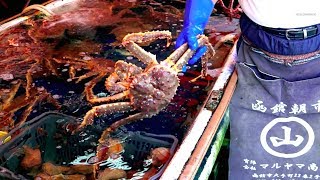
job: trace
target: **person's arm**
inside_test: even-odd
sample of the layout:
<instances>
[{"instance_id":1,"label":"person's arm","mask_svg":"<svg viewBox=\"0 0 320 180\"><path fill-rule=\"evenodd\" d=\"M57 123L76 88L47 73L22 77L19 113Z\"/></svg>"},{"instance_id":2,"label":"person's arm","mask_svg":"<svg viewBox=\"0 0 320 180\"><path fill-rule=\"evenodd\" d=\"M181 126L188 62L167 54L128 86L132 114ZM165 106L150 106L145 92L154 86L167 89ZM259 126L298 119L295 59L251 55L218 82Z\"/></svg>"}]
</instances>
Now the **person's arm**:
<instances>
[{"instance_id":1,"label":"person's arm","mask_svg":"<svg viewBox=\"0 0 320 180\"><path fill-rule=\"evenodd\" d=\"M182 44L187 43L192 50L197 50L196 54L193 57L189 62L189 64L192 64L196 62L206 51L206 47L201 47L198 49L197 35L202 34L212 12L215 4L217 0L187 0L186 3L185 11L184 16L184 22L182 31L179 35L176 42L176 48L180 47Z\"/></svg>"}]
</instances>

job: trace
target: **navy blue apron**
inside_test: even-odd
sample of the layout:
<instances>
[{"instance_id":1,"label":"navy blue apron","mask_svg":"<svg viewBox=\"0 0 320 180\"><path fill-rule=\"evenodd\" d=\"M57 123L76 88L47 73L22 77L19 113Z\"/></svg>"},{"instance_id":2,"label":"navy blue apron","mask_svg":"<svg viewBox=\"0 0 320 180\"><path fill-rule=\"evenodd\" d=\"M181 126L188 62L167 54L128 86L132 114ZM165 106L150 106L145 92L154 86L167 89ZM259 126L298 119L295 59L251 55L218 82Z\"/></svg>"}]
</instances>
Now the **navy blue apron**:
<instances>
[{"instance_id":1,"label":"navy blue apron","mask_svg":"<svg viewBox=\"0 0 320 180\"><path fill-rule=\"evenodd\" d=\"M316 55L305 62L291 66L283 64L275 63L275 59L267 56L257 49L243 42L239 45L238 56L239 61L236 66L238 77L238 81L237 86L230 104L230 116L231 120L230 129L231 140L230 147L229 170L229 180L267 179L320 179L320 72L320 58Z\"/></svg>"}]
</instances>

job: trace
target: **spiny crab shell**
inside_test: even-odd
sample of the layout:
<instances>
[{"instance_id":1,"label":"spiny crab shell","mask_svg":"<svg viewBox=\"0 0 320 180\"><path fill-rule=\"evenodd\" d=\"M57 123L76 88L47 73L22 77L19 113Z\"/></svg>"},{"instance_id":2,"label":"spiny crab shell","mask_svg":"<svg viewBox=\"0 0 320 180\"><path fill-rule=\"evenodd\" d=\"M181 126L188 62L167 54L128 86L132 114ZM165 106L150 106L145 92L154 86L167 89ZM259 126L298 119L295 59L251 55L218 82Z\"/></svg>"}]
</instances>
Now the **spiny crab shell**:
<instances>
[{"instance_id":1,"label":"spiny crab shell","mask_svg":"<svg viewBox=\"0 0 320 180\"><path fill-rule=\"evenodd\" d=\"M158 113L168 105L174 96L179 85L179 79L176 73L169 68L162 65L155 65L143 73L136 75L132 81L130 90L132 95L131 99L135 108L143 112L149 112Z\"/></svg>"}]
</instances>

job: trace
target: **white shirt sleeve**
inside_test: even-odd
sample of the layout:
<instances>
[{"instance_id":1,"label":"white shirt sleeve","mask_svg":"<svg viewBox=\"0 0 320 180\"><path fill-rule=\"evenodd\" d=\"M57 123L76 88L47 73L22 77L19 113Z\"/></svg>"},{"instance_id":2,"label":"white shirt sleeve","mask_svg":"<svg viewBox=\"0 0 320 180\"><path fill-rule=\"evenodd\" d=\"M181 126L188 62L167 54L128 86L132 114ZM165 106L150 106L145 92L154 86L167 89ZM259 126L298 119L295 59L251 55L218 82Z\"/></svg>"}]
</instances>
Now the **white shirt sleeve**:
<instances>
[{"instance_id":1,"label":"white shirt sleeve","mask_svg":"<svg viewBox=\"0 0 320 180\"><path fill-rule=\"evenodd\" d=\"M296 28L308 26L318 24L320 23L320 0L302 0L304 1L298 0L239 0L241 7L246 15L253 21L258 24L266 27L279 28Z\"/></svg>"}]
</instances>

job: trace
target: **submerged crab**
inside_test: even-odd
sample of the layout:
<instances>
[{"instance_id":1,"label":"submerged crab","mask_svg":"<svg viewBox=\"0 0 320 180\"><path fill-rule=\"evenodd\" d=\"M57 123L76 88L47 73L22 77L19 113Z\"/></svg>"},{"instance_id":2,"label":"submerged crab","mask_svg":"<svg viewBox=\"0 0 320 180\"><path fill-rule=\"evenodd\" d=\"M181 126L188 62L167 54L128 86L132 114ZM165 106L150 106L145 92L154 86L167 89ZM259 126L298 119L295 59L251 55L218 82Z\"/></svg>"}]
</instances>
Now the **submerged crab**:
<instances>
[{"instance_id":1,"label":"submerged crab","mask_svg":"<svg viewBox=\"0 0 320 180\"><path fill-rule=\"evenodd\" d=\"M40 21L33 21L29 23L33 27L29 34L37 40L52 39L59 39L63 37L79 37L94 38L98 29L102 27L107 27L104 31L112 30L110 33L116 36L117 41L112 44L119 45L123 37L130 32L137 32L146 31L164 26L169 27L173 24L178 24L182 17L182 11L170 5L155 5L156 3L140 1L132 1L120 0L116 1L94 0L78 0L76 7L70 8L69 12L59 13L50 11L46 6L34 5L28 7L24 9L24 12L35 9L39 10L47 16L43 17Z\"/></svg>"},{"instance_id":2,"label":"submerged crab","mask_svg":"<svg viewBox=\"0 0 320 180\"><path fill-rule=\"evenodd\" d=\"M147 65L144 70L130 63L119 61L115 64L115 72L106 80L106 87L113 95L102 98L97 98L91 91L86 93L88 100L92 103L109 103L104 105L95 106L89 111L85 115L84 119L79 128L83 128L85 126L93 123L95 116L123 111L137 110L139 112L114 123L108 128L104 132L100 140L100 143L104 141L109 133L123 125L133 121L153 116L157 114L168 105L174 96L179 85L179 79L177 74L193 55L195 51L189 50L186 43L172 53L167 59L159 63L156 59L156 56L146 51L137 44L139 44L151 42L157 39L164 39L171 40L171 33L168 31L151 31L153 32L139 33L132 33L124 37L122 45L141 61ZM205 62L214 55L215 51L209 42L207 37L203 35L198 37L199 46L208 45L208 50L206 54L202 59ZM129 101L110 103L112 101L120 100L122 99L128 99Z\"/></svg>"}]
</instances>

